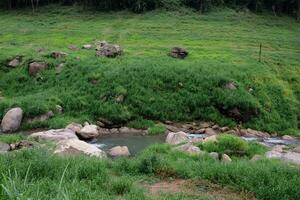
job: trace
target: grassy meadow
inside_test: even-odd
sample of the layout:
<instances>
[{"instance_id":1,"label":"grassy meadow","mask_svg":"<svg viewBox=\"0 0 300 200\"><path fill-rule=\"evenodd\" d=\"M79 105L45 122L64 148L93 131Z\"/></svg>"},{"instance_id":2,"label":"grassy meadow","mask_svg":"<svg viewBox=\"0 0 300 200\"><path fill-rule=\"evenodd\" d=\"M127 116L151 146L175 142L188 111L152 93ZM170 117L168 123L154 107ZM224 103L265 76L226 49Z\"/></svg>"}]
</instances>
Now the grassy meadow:
<instances>
[{"instance_id":1,"label":"grassy meadow","mask_svg":"<svg viewBox=\"0 0 300 200\"><path fill-rule=\"evenodd\" d=\"M168 120L179 121L210 120L223 125L233 126L239 123L227 117L220 111L237 107L243 112L257 110L259 115L242 124L243 126L271 132L278 132L284 134L297 134L299 126L300 108L300 70L299 66L300 56L300 26L290 17L274 17L268 14L258 15L247 12L238 12L228 9L217 10L203 15L185 9L171 12L155 11L142 14L133 14L125 11L112 13L84 12L79 8L47 6L33 14L29 11L0 11L0 18L0 91L5 100L0 100L0 118L11 106L19 106L24 109L25 117L32 117L54 109L57 104L63 107L64 113L56 116L49 121L36 124L23 124L23 128L46 127L61 127L72 121L96 121L98 117L106 118L116 123L140 124L149 120ZM85 50L71 51L67 46L74 45L80 48L83 44L92 43L103 40L122 45L125 54L115 59L97 58L94 50ZM28 76L27 64L33 60L47 61L51 66L50 70L45 71L35 78ZM168 57L167 54L173 46L181 46L187 48L190 54L185 60L179 60ZM6 67L7 60L17 55L24 56L22 66L12 69ZM55 60L49 57L50 51L62 51L69 54L65 60ZM223 90L222 84L230 81L234 82L240 87L234 91ZM65 66L60 74L56 74L54 66L65 62ZM115 97L121 94L125 96L124 104L116 103ZM258 61L260 43L262 43L262 62Z\"/></svg>"}]
</instances>

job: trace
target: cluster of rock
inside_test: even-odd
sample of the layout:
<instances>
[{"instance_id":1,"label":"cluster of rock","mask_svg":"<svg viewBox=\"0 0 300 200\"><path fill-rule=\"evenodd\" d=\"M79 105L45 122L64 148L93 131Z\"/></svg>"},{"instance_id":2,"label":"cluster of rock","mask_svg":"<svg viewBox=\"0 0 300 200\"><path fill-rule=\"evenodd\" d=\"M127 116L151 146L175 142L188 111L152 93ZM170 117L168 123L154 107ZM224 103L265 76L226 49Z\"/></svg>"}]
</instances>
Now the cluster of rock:
<instances>
[{"instance_id":1,"label":"cluster of rock","mask_svg":"<svg viewBox=\"0 0 300 200\"><path fill-rule=\"evenodd\" d=\"M194 145L196 144L210 142L217 142L217 134L206 135L204 138L196 139L189 137L190 135L182 131L177 132L169 132L166 138L166 143L170 144L175 146L174 149L195 155L203 155L206 153L203 151L201 151L199 147ZM285 145L275 145L264 155L268 159L279 159L283 161L290 162L297 164L300 164L300 147L290 148ZM212 152L207 154L212 158L216 160L221 160L225 162L231 162L231 158L226 154L219 155L217 152ZM255 130L251 136L260 137L264 137L269 136L256 131ZM259 155L254 155L251 161L255 161L263 159L263 156ZM295 140L295 138L288 136L283 136L282 139L287 140Z\"/></svg>"},{"instance_id":2,"label":"cluster of rock","mask_svg":"<svg viewBox=\"0 0 300 200\"><path fill-rule=\"evenodd\" d=\"M55 154L64 155L72 155L83 154L91 156L94 156L102 158L106 157L106 153L100 149L93 145L84 141L86 140L90 140L98 137L103 134L109 134L104 129L99 127L96 125L90 124L86 122L83 126L81 124L73 123L69 124L65 129L59 129L39 132L31 134L30 137L35 139L39 141L44 140L50 141L56 143L57 147L54 151ZM108 150L107 154L112 157L127 156L131 156L128 147L124 146L117 146ZM130 132L130 129L124 127L117 130Z\"/></svg>"},{"instance_id":3,"label":"cluster of rock","mask_svg":"<svg viewBox=\"0 0 300 200\"><path fill-rule=\"evenodd\" d=\"M284 161L292 162L298 164L300 164L300 147L296 147L291 149L289 148L285 145L275 145L271 150L266 153L266 157L270 159L278 159Z\"/></svg>"},{"instance_id":4,"label":"cluster of rock","mask_svg":"<svg viewBox=\"0 0 300 200\"><path fill-rule=\"evenodd\" d=\"M1 128L2 132L7 133L11 133L15 132L19 129L21 124L23 120L23 111L20 107L16 107L16 108L9 109L5 114L1 122ZM46 113L41 115L30 118L25 119L26 123L29 123L42 122L47 120L54 116L54 112L52 111L50 111ZM58 105L56 105L56 110L54 110L58 113L62 112L62 107Z\"/></svg>"},{"instance_id":5,"label":"cluster of rock","mask_svg":"<svg viewBox=\"0 0 300 200\"><path fill-rule=\"evenodd\" d=\"M222 133L226 133L235 135L239 136L248 137L269 138L271 135L269 133L255 130L248 128L247 129L243 128L235 128L223 127L218 125L211 122L202 122L184 123L179 123L165 122L165 126L168 131L171 132L179 132L181 131L192 134L205 134L209 136L214 135L216 135ZM277 136L274 132L273 136Z\"/></svg>"},{"instance_id":6,"label":"cluster of rock","mask_svg":"<svg viewBox=\"0 0 300 200\"><path fill-rule=\"evenodd\" d=\"M190 139L187 133L181 131L179 132L169 132L166 138L166 143L169 144L174 145L174 149L178 150L179 151L185 152L192 155L203 155L206 153L199 148L199 147L194 145L195 143L199 143L199 141L194 141ZM212 152L208 154L210 157L216 160L221 160L225 162L231 162L231 158L226 154L222 154L220 158L219 154L216 152ZM216 141L217 139L215 135L213 136L209 136L201 142L213 141L211 140Z\"/></svg>"},{"instance_id":7,"label":"cluster of rock","mask_svg":"<svg viewBox=\"0 0 300 200\"><path fill-rule=\"evenodd\" d=\"M6 143L0 142L0 154L3 153L10 151L18 150L24 148L28 148L33 147L33 143L29 141L25 140L21 140L21 141L14 143Z\"/></svg>"}]
</instances>

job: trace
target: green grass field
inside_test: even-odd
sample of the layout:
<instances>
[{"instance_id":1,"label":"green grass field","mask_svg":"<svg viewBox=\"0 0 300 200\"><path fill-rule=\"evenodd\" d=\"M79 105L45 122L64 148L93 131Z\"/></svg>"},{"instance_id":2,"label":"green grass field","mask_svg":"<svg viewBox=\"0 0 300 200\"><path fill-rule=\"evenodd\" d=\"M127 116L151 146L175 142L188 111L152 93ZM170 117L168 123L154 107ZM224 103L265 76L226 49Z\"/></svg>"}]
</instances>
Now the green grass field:
<instances>
[{"instance_id":1,"label":"green grass field","mask_svg":"<svg viewBox=\"0 0 300 200\"><path fill-rule=\"evenodd\" d=\"M221 114L220 110L237 107L244 112L258 109L258 116L243 124L243 126L271 132L294 134L298 133L300 113L300 24L288 17L274 17L270 15L257 15L250 13L238 13L232 10L217 10L204 15L185 10L171 12L155 11L139 15L126 12L103 13L83 12L78 8L48 6L41 9L33 15L30 11L0 11L0 90L5 99L0 102L0 119L11 106L21 106L24 110L26 118L54 109L56 104L62 105L65 113L57 115L49 121L33 125L23 124L23 128L42 127L61 127L72 121L95 121L99 117L106 118L117 123L126 123L133 121L138 124L143 120L172 120L177 121L210 120L223 125L233 126L239 123ZM67 47L72 44L79 47L87 43L93 43L98 40L104 40L122 45L125 54L115 59L97 58L94 50L71 51ZM29 77L27 67L32 59L45 60L51 64L51 69L44 72L35 78ZM191 54L184 60L179 60L168 57L167 54L173 46L182 46L187 48ZM5 68L6 60L17 55L24 55L23 65L15 69ZM59 61L52 59L48 56L51 51L63 51L69 54L65 60ZM222 84L234 80L240 87L235 91L223 90ZM60 74L55 73L55 65L65 61L65 66ZM125 101L121 104L115 103L115 97L121 94L125 95ZM259 46L262 42L262 62L258 62ZM46 52L38 53L38 48L46 48ZM249 92L250 87L253 91Z\"/></svg>"}]
</instances>

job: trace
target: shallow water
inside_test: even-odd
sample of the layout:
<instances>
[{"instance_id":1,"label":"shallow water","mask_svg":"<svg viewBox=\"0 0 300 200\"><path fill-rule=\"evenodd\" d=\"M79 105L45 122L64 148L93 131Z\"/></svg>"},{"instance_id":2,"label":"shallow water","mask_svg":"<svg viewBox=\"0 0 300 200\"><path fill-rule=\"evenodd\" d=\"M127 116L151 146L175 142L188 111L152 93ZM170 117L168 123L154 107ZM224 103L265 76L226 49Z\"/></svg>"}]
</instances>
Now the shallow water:
<instances>
[{"instance_id":1,"label":"shallow water","mask_svg":"<svg viewBox=\"0 0 300 200\"><path fill-rule=\"evenodd\" d=\"M161 144L165 142L165 140L166 136L164 135L151 136L147 135L132 135L125 134L121 135L115 135L105 136L101 137L96 140L92 141L91 143L95 145L99 148L105 151L113 147L118 146L127 146L132 156L133 156L140 152L150 145L155 144Z\"/></svg>"},{"instance_id":2,"label":"shallow water","mask_svg":"<svg viewBox=\"0 0 300 200\"><path fill-rule=\"evenodd\" d=\"M106 151L113 147L118 146L127 146L132 156L133 156L140 152L146 148L150 145L155 144L160 144L165 143L166 135L159 135L153 136L145 135L127 134L124 134L120 135L110 135L101 137L92 141L91 144L92 144L105 151ZM291 145L300 144L300 140L284 140L278 137L273 137L265 139L253 137L240 137L243 139L249 142L255 141L270 147L276 145ZM205 134L188 134L189 139L198 138L204 138L208 136Z\"/></svg>"}]
</instances>

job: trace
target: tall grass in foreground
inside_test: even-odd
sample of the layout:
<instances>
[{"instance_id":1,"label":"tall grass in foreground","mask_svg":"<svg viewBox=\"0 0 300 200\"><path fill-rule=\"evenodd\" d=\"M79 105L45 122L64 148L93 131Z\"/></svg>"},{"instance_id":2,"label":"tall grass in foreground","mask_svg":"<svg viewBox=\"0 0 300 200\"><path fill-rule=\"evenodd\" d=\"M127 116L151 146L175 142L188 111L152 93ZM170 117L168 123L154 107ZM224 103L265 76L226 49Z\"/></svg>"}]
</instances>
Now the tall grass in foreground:
<instances>
[{"instance_id":1,"label":"tall grass in foreground","mask_svg":"<svg viewBox=\"0 0 300 200\"><path fill-rule=\"evenodd\" d=\"M1 177L0 182L1 186L0 199L25 199L29 198L36 199L113 199L120 195L126 199L136 199L137 195L141 199L150 199L146 191L138 183L143 180L150 180L154 178L182 178L186 179L197 178L201 178L210 180L215 183L230 186L238 191L253 192L258 199L299 199L300 195L300 168L273 161L264 160L257 162L252 162L246 159L238 160L226 164L212 159L205 156L189 156L183 153L172 150L170 146L164 145L154 145L146 150L137 157L133 159L101 160L96 158L82 157L71 157L65 158L52 155L45 150L39 149L35 149L16 152L0 156L0 169Z\"/></svg>"}]
</instances>

